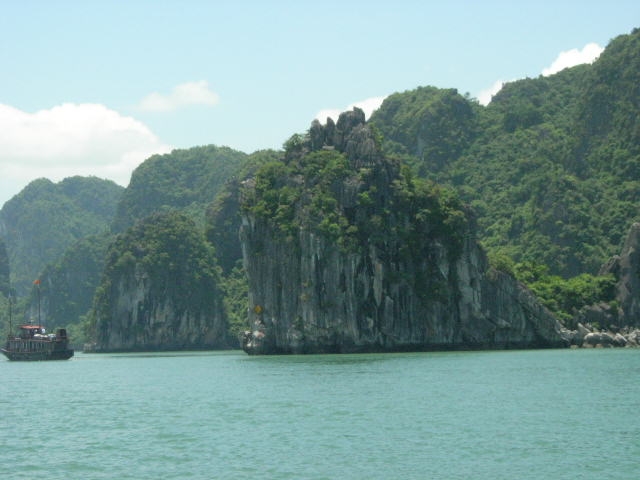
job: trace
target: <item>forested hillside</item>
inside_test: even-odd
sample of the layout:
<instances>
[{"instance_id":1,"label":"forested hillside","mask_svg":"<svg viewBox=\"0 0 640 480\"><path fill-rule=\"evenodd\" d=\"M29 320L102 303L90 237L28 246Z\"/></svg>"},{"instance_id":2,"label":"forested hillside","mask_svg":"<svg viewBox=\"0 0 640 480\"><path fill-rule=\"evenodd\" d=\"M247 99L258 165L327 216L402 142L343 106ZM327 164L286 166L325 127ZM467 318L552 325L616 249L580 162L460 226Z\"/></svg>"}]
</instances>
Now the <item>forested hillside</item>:
<instances>
[{"instance_id":1,"label":"forested hillside","mask_svg":"<svg viewBox=\"0 0 640 480\"><path fill-rule=\"evenodd\" d=\"M130 182L119 203L113 226L114 232L121 232L143 218L155 212L172 209L188 210L200 224L204 224L204 213L226 181L239 173L247 159L247 154L224 147L218 147L212 145L181 150L175 150L169 154L152 156L139 166L133 173Z\"/></svg>"},{"instance_id":2,"label":"forested hillside","mask_svg":"<svg viewBox=\"0 0 640 480\"><path fill-rule=\"evenodd\" d=\"M206 209L227 181L252 164L268 153L258 152L252 156L224 147L208 146L175 151L168 155L150 157L134 172L130 186L126 189L98 179L68 178L56 185L45 179L34 182L6 204L1 217L4 222L7 244L11 244L14 255L10 264L17 264L12 271L12 286L21 285L18 295L21 300L13 313L18 320L33 319L37 308L37 296L31 282L40 277L41 316L46 325L66 326L72 330L76 339L80 340L79 332L74 326L88 311L101 273L106 250L113 237L110 232L112 228L118 231L155 212L175 209L185 211L203 227ZM26 252L43 252L42 259L38 261L38 255L25 258ZM103 189L100 182L115 186L115 193ZM76 209L85 209L96 216L98 220Z\"/></svg>"},{"instance_id":3,"label":"forested hillside","mask_svg":"<svg viewBox=\"0 0 640 480\"><path fill-rule=\"evenodd\" d=\"M522 80L505 85L486 108L452 90L424 88L389 96L370 120L383 135L387 152L395 154L414 166L418 174L455 188L463 199L473 207L479 224L482 243L495 255L505 255L515 260L548 266L549 272L570 277L586 272L594 274L610 256L619 252L628 229L639 216L636 207L640 198L640 81L640 30L614 39L595 63L567 69L551 76Z\"/></svg>"},{"instance_id":4,"label":"forested hillside","mask_svg":"<svg viewBox=\"0 0 640 480\"><path fill-rule=\"evenodd\" d=\"M243 180L254 175L257 170L263 165L278 160L282 157L282 152L270 150L262 150L247 156L238 175L228 179L206 211L206 234L208 239L215 247L219 263L225 274L229 274L242 257L238 236L240 224L240 206L239 199L241 187Z\"/></svg>"},{"instance_id":5,"label":"forested hillside","mask_svg":"<svg viewBox=\"0 0 640 480\"><path fill-rule=\"evenodd\" d=\"M113 182L92 177L71 177L57 183L42 179L31 182L24 190L7 202L0 211L0 235L4 240L9 256L12 286L20 297L26 295L31 287L33 282L48 263L54 262L76 241L89 235L105 233L109 227L114 215L117 203L124 189Z\"/></svg>"}]
</instances>

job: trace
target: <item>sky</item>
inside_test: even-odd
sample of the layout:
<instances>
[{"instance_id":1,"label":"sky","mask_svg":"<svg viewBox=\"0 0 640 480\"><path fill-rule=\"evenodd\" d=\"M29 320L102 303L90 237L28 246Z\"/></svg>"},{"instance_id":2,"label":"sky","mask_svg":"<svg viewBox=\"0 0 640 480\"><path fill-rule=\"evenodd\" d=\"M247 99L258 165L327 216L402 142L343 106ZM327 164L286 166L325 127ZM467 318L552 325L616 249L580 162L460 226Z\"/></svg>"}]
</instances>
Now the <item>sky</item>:
<instances>
[{"instance_id":1,"label":"sky","mask_svg":"<svg viewBox=\"0 0 640 480\"><path fill-rule=\"evenodd\" d=\"M200 145L226 146L249 153L260 149L279 148L292 134L306 131L315 117L323 121L357 105L369 115L387 95L429 85L457 89L485 104L504 82L550 74L575 64L592 62L612 38L640 27L640 4L637 0L437 1L420 0L316 1L76 0L0 0L0 206L35 179L44 177L56 182L73 175L96 176L127 186L132 171L149 156Z\"/></svg>"}]
</instances>

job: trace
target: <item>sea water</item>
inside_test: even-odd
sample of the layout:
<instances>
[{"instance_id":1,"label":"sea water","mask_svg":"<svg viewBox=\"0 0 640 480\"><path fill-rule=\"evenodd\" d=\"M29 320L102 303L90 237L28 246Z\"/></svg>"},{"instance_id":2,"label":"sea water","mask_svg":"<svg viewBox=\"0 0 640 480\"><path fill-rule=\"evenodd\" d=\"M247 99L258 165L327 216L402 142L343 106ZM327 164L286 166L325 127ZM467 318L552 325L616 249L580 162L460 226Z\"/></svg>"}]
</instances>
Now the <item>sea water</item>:
<instances>
[{"instance_id":1,"label":"sea water","mask_svg":"<svg viewBox=\"0 0 640 480\"><path fill-rule=\"evenodd\" d=\"M23 363L0 361L0 479L459 479L636 479L640 473L640 349L594 350L561 350L250 357L241 352L92 355L79 353L69 361Z\"/></svg>"}]
</instances>

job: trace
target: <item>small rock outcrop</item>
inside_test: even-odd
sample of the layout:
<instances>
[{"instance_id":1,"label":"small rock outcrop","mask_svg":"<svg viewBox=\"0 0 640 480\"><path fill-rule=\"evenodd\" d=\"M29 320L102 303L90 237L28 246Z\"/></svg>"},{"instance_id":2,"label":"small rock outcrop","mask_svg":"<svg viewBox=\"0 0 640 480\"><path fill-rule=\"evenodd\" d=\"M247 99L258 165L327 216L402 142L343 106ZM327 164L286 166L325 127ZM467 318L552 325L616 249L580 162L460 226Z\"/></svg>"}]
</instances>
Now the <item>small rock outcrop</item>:
<instances>
[{"instance_id":1,"label":"small rock outcrop","mask_svg":"<svg viewBox=\"0 0 640 480\"><path fill-rule=\"evenodd\" d=\"M614 257L601 268L601 274L613 274L617 280L616 287L616 301L619 308L617 314L618 318L617 321L619 326L640 326L640 223L635 223L631 227L620 255Z\"/></svg>"},{"instance_id":2,"label":"small rock outcrop","mask_svg":"<svg viewBox=\"0 0 640 480\"><path fill-rule=\"evenodd\" d=\"M324 127L315 121L306 138L298 137L279 172L288 174L287 178L266 175L245 184L241 240L245 270L248 274L251 329L244 334L243 349L250 354L350 352L490 348L530 348L567 346L558 322L525 287L510 276L492 269L474 237L473 227L462 207L434 186L414 181L401 173L401 167L381 155L375 135L357 110L342 115L335 126L331 121ZM331 170L330 182L326 180L330 165L342 166ZM323 170L324 178L308 173Z\"/></svg>"},{"instance_id":3,"label":"small rock outcrop","mask_svg":"<svg viewBox=\"0 0 640 480\"><path fill-rule=\"evenodd\" d=\"M565 330L563 334L572 346L585 347L638 347L640 336L640 223L634 223L630 229L620 255L613 256L601 269L599 275L613 275L616 281L615 290L615 300L612 304L602 303L583 307L574 318L578 326L577 330L571 331Z\"/></svg>"},{"instance_id":4,"label":"small rock outcrop","mask_svg":"<svg viewBox=\"0 0 640 480\"><path fill-rule=\"evenodd\" d=\"M572 347L595 348L632 347L637 348L640 344L640 330L632 328L625 327L616 332L609 330L600 330L592 327L591 329L581 324L578 324L578 329L574 331L568 332L567 337Z\"/></svg>"}]
</instances>

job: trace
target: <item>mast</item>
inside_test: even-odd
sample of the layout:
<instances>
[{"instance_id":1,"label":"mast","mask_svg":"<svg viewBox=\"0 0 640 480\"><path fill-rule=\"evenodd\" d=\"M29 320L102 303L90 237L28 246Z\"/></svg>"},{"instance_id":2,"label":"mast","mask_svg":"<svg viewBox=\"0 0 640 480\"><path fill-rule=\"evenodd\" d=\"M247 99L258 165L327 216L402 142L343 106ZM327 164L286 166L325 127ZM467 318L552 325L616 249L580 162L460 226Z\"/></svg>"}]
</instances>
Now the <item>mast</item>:
<instances>
[{"instance_id":1,"label":"mast","mask_svg":"<svg viewBox=\"0 0 640 480\"><path fill-rule=\"evenodd\" d=\"M33 282L36 287L37 291L38 309L38 326L41 326L41 308L40 287L40 283L41 283L40 279L37 279Z\"/></svg>"},{"instance_id":2,"label":"mast","mask_svg":"<svg viewBox=\"0 0 640 480\"><path fill-rule=\"evenodd\" d=\"M12 298L10 289L8 294L9 308L9 332L8 336L11 336L13 331L12 324Z\"/></svg>"}]
</instances>

